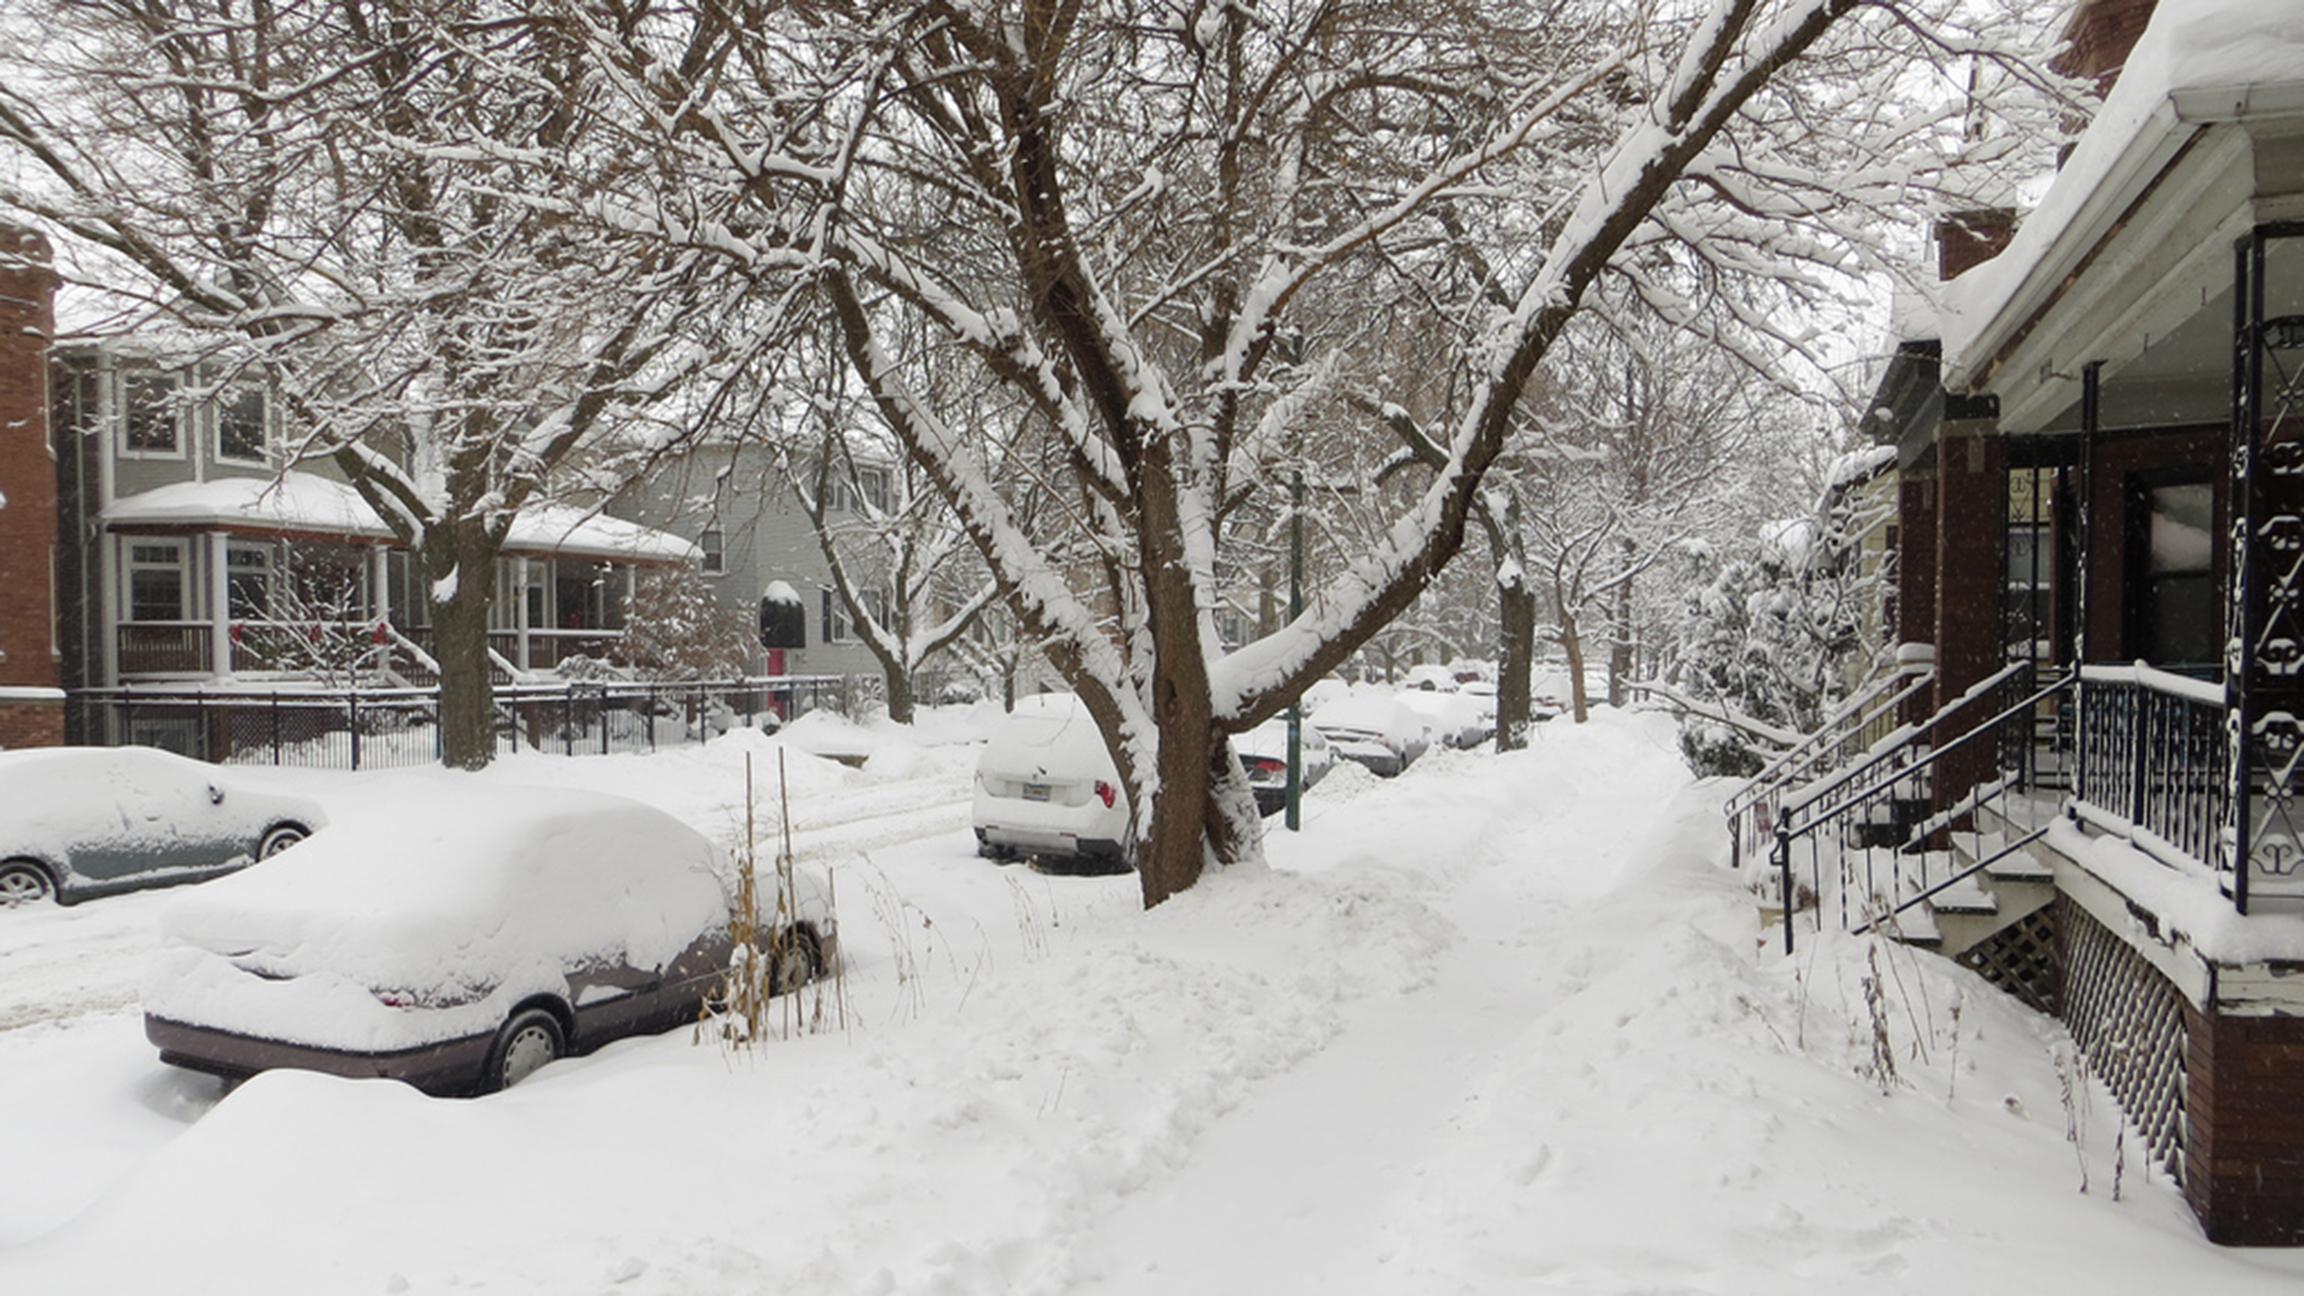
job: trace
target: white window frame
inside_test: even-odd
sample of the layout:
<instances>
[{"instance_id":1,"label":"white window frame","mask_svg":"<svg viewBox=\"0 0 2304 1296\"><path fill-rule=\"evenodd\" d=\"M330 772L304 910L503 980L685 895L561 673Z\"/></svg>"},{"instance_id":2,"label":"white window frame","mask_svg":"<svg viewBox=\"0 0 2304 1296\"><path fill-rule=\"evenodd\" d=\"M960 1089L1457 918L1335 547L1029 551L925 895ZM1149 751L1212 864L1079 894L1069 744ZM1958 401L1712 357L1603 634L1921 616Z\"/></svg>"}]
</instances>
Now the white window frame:
<instances>
[{"instance_id":1,"label":"white window frame","mask_svg":"<svg viewBox=\"0 0 2304 1296\"><path fill-rule=\"evenodd\" d=\"M697 544L702 555L700 569L703 575L714 576L726 574L725 532L716 520L700 530Z\"/></svg>"},{"instance_id":2,"label":"white window frame","mask_svg":"<svg viewBox=\"0 0 2304 1296\"><path fill-rule=\"evenodd\" d=\"M845 605L836 588L827 586L821 588L820 604L821 616L821 642L825 644L845 644L854 642L853 628L849 622Z\"/></svg>"},{"instance_id":3,"label":"white window frame","mask_svg":"<svg viewBox=\"0 0 2304 1296\"><path fill-rule=\"evenodd\" d=\"M183 539L175 537L143 537L123 536L122 575L120 586L120 616L123 623L138 624L163 624L187 622L194 616L190 574L186 560L187 546ZM178 578L177 612L173 617L146 619L136 616L135 574L148 570L173 570ZM174 553L173 561L166 563L140 558L137 549L165 547Z\"/></svg>"},{"instance_id":4,"label":"white window frame","mask_svg":"<svg viewBox=\"0 0 2304 1296\"><path fill-rule=\"evenodd\" d=\"M183 383L180 375L167 370L144 368L121 370L115 383L117 439L117 453L124 459L182 461L187 458L187 418L181 395ZM154 381L168 387L169 416L174 432L172 446L165 450L137 448L131 444L131 424L134 413L134 404L130 396L131 385Z\"/></svg>"},{"instance_id":5,"label":"white window frame","mask_svg":"<svg viewBox=\"0 0 2304 1296\"><path fill-rule=\"evenodd\" d=\"M272 410L267 388L260 383L241 382L224 385L209 404L210 446L213 462L225 464L263 467L271 464L275 443L273 433ZM254 458L226 453L224 444L225 410L234 398L251 394L255 396L258 402L259 448Z\"/></svg>"},{"instance_id":6,"label":"white window frame","mask_svg":"<svg viewBox=\"0 0 2304 1296\"><path fill-rule=\"evenodd\" d=\"M855 471L854 490L860 498L851 501L858 511L862 511L862 505L868 503L874 511L885 513L888 509L892 479L888 469L881 467L860 467Z\"/></svg>"}]
</instances>

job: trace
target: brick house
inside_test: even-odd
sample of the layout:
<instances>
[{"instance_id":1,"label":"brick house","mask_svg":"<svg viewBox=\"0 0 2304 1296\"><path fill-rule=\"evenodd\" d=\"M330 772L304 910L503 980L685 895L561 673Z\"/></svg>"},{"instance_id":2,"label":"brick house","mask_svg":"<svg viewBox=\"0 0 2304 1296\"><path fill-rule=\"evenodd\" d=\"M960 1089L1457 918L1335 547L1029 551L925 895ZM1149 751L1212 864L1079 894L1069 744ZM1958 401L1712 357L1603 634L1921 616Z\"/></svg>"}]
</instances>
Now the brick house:
<instances>
[{"instance_id":1,"label":"brick house","mask_svg":"<svg viewBox=\"0 0 2304 1296\"><path fill-rule=\"evenodd\" d=\"M2066 69L2111 89L2035 210L1953 213L1937 228L1942 312L1900 341L1876 402L1881 440L1898 451L1897 631L1932 667L1885 681L1731 806L1743 855L1779 870L1786 939L1830 925L1885 931L1938 950L2064 1021L2215 1242L2304 1245L2304 735L2304 37L2279 7L2224 1L2083 0L2069 19ZM1866 749L1853 735L1898 734Z\"/></svg>"},{"instance_id":2,"label":"brick house","mask_svg":"<svg viewBox=\"0 0 2304 1296\"><path fill-rule=\"evenodd\" d=\"M0 748L57 744L63 739L64 713L56 606L58 533L55 443L49 417L47 353L54 329L53 304L55 281L46 240L28 230L0 224Z\"/></svg>"}]
</instances>

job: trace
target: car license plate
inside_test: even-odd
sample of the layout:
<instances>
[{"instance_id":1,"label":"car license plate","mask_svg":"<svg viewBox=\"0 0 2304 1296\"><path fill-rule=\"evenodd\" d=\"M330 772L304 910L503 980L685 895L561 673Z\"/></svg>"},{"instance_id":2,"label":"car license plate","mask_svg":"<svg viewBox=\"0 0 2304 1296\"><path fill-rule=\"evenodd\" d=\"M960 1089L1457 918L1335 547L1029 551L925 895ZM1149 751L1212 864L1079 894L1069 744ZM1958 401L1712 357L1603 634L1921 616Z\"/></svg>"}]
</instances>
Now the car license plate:
<instances>
[{"instance_id":1,"label":"car license plate","mask_svg":"<svg viewBox=\"0 0 2304 1296\"><path fill-rule=\"evenodd\" d=\"M1038 783L1023 783L1021 790L1022 799L1029 801L1045 802L1050 799L1051 790L1049 785Z\"/></svg>"}]
</instances>

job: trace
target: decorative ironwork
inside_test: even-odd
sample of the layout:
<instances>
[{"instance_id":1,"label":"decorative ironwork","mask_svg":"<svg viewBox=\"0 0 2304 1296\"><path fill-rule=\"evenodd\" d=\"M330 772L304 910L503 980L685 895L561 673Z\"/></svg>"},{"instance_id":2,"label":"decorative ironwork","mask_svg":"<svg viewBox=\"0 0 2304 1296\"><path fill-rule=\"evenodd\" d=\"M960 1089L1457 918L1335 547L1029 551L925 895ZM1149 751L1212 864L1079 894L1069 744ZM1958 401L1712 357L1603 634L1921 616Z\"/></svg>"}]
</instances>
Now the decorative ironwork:
<instances>
[{"instance_id":1,"label":"decorative ironwork","mask_svg":"<svg viewBox=\"0 0 2304 1296\"><path fill-rule=\"evenodd\" d=\"M2090 667L2082 668L2078 731L2081 774L2074 811L2097 826L2112 828L2159 857L2177 856L2206 868L2215 858L2220 837L2229 819L2231 786L2222 776L2226 726L2222 687L2146 667Z\"/></svg>"},{"instance_id":2,"label":"decorative ironwork","mask_svg":"<svg viewBox=\"0 0 2304 1296\"><path fill-rule=\"evenodd\" d=\"M2228 602L2226 661L2230 707L2224 736L2231 807L2213 859L2224 886L2243 913L2254 895L2304 896L2304 714L2304 354L2304 318L2266 316L2268 267L2276 246L2303 250L2304 222L2259 225L2238 242L2235 253L2233 411L2231 432L2233 596ZM2292 270L2298 259L2283 256L2282 266Z\"/></svg>"},{"instance_id":3,"label":"decorative ironwork","mask_svg":"<svg viewBox=\"0 0 2304 1296\"><path fill-rule=\"evenodd\" d=\"M2141 955L2068 898L2059 898L2054 906L2062 953L2064 1020L2094 1072L2104 1080L2127 1118L2143 1137L2154 1165L2181 1179L2186 1101L2186 1021L2183 998L2175 986Z\"/></svg>"}]
</instances>

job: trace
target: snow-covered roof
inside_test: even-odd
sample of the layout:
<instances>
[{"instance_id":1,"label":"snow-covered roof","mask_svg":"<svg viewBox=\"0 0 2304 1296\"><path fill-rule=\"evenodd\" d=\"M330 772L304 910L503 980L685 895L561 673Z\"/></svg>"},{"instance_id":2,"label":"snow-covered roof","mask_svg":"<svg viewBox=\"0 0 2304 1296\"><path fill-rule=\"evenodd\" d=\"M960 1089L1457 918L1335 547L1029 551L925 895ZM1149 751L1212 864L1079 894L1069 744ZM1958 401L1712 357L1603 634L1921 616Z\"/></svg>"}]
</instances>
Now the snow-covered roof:
<instances>
[{"instance_id":1,"label":"snow-covered roof","mask_svg":"<svg viewBox=\"0 0 2304 1296\"><path fill-rule=\"evenodd\" d=\"M2159 5L2103 105L2041 200L2003 252L1944 286L1940 306L1948 389L1967 387L2020 324L2025 291L2046 292L2076 268L2078 258L2163 168L2194 129L2208 124L2304 111L2304 0L2187 0Z\"/></svg>"},{"instance_id":2,"label":"snow-covered roof","mask_svg":"<svg viewBox=\"0 0 2304 1296\"><path fill-rule=\"evenodd\" d=\"M119 499L104 511L105 522L116 527L144 525L242 527L381 540L392 539L392 532L352 486L308 473L290 471L275 477L236 477L171 484ZM628 521L562 505L535 505L522 510L511 525L506 550L657 561L688 561L700 557L700 551L686 539Z\"/></svg>"}]
</instances>

